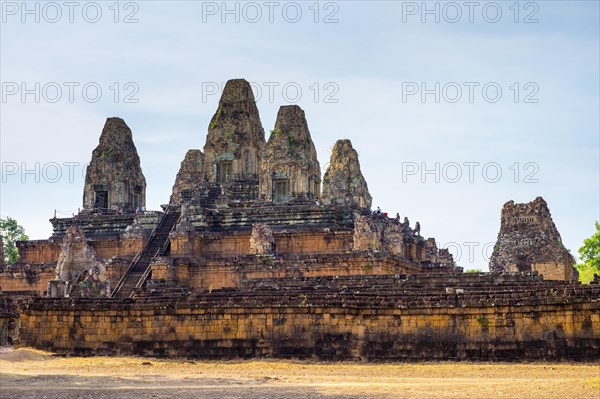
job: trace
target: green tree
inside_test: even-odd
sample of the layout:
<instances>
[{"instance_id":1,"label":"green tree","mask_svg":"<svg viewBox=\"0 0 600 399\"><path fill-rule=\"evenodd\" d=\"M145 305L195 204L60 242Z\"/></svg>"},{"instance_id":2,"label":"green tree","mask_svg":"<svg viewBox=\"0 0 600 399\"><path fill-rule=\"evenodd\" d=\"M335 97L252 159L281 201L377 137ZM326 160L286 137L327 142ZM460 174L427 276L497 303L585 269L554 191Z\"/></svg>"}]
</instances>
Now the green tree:
<instances>
[{"instance_id":1,"label":"green tree","mask_svg":"<svg viewBox=\"0 0 600 399\"><path fill-rule=\"evenodd\" d=\"M595 223L596 231L592 237L585 239L582 247L578 250L580 257L581 263L576 266L579 273L579 278L582 283L589 283L593 278L594 274L600 274L600 224L597 220Z\"/></svg>"},{"instance_id":2,"label":"green tree","mask_svg":"<svg viewBox=\"0 0 600 399\"><path fill-rule=\"evenodd\" d=\"M24 228L18 224L16 220L8 216L6 219L0 219L0 235L2 239L5 261L9 264L13 264L18 260L19 256L15 241L28 240L29 238L25 233Z\"/></svg>"}]
</instances>

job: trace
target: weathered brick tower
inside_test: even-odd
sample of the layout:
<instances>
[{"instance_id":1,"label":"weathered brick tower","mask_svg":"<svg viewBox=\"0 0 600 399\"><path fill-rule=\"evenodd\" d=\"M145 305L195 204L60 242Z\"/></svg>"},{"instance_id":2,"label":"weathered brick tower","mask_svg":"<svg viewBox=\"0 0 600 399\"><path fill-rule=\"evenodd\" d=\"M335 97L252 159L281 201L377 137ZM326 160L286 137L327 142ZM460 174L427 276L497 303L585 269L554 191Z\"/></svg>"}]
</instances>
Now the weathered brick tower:
<instances>
[{"instance_id":1,"label":"weathered brick tower","mask_svg":"<svg viewBox=\"0 0 600 399\"><path fill-rule=\"evenodd\" d=\"M310 200L314 203L320 196L321 173L316 151L303 110L297 105L284 106L279 109L274 130L271 133L261 165L260 172L260 195L262 199L275 204L281 204L298 201Z\"/></svg>"},{"instance_id":2,"label":"weathered brick tower","mask_svg":"<svg viewBox=\"0 0 600 399\"><path fill-rule=\"evenodd\" d=\"M83 200L83 209L88 210L96 209L103 210L115 209L128 210L145 207L145 198L146 182L140 166L140 160L132 136L132 132L123 120L119 118L108 118L100 137L99 144L92 153L92 159L87 168Z\"/></svg>"},{"instance_id":3,"label":"weathered brick tower","mask_svg":"<svg viewBox=\"0 0 600 399\"><path fill-rule=\"evenodd\" d=\"M211 183L224 183L232 181L244 182L253 185L258 185L258 174L262 151L265 145L264 131L251 87L247 81L242 79L235 79L227 82L215 113L210 122L204 152L204 162L207 181Z\"/></svg>"},{"instance_id":4,"label":"weathered brick tower","mask_svg":"<svg viewBox=\"0 0 600 399\"><path fill-rule=\"evenodd\" d=\"M490 262L490 270L494 272L513 271L535 271L543 275L545 279L558 280L577 280L578 274L574 267L575 261L573 257L564 246L560 235L553 221L546 202L542 197L538 197L529 203L516 204L512 201L505 203L502 210L500 231Z\"/></svg>"}]
</instances>

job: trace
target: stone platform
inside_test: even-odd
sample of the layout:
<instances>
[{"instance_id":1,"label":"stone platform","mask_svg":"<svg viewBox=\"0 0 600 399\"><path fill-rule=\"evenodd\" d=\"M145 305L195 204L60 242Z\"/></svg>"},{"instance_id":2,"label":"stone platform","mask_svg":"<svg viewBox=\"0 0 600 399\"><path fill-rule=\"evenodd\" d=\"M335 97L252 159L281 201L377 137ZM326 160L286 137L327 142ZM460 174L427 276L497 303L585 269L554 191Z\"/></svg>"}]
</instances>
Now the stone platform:
<instances>
[{"instance_id":1,"label":"stone platform","mask_svg":"<svg viewBox=\"0 0 600 399\"><path fill-rule=\"evenodd\" d=\"M115 300L82 299L36 300L27 306L22 313L22 343L63 354L78 355L128 355L215 358L267 357L333 360L399 360L403 361L470 360L519 361L523 359L597 361L600 347L600 280L586 287L568 282L548 282L534 275L510 274L480 276L435 274L420 276L400 276L328 277L246 280L238 290L218 290L210 293L192 294L176 287L139 292L135 299Z\"/></svg>"}]
</instances>

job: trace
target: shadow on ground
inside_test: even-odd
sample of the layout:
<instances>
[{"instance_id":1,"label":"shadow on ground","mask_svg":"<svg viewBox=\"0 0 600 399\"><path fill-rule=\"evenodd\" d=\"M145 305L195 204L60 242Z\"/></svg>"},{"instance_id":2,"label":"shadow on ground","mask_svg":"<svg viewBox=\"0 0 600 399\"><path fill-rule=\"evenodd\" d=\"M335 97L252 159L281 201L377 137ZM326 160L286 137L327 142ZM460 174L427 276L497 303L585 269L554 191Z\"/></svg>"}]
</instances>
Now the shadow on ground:
<instances>
[{"instance_id":1,"label":"shadow on ground","mask_svg":"<svg viewBox=\"0 0 600 399\"><path fill-rule=\"evenodd\" d=\"M144 379L112 377L43 375L29 376L0 373L0 399L7 399L89 399L132 399L149 398L164 399L168 398L189 399L349 399L364 399L365 395L333 395L321 393L314 387L298 385L291 386L286 384L278 385L276 381L265 379L251 381L231 379L191 378L168 379L155 375L148 375Z\"/></svg>"}]
</instances>

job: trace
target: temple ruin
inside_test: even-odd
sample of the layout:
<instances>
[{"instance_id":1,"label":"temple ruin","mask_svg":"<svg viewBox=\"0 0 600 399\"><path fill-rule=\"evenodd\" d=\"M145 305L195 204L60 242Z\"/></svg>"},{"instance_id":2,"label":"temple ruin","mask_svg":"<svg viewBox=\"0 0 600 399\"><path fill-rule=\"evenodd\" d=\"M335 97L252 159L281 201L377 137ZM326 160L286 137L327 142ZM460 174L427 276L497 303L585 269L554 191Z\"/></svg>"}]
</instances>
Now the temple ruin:
<instances>
[{"instance_id":1,"label":"temple ruin","mask_svg":"<svg viewBox=\"0 0 600 399\"><path fill-rule=\"evenodd\" d=\"M514 272L534 271L544 276L545 279L560 280L577 280L578 274L574 266L576 261L562 243L562 239L553 221L546 202L543 198L538 197L534 200L524 204L516 204L512 201L505 203L502 209L500 232L490 260L490 272L501 272L505 271Z\"/></svg>"},{"instance_id":2,"label":"temple ruin","mask_svg":"<svg viewBox=\"0 0 600 399\"><path fill-rule=\"evenodd\" d=\"M491 263L491 273L463 274L447 249L439 248L434 237L422 237L420 225L371 210L372 198L360 167L358 154L349 140L337 140L323 178L306 113L297 105L281 107L267 141L249 82L242 79L228 80L211 121L203 150L193 148L186 153L168 199L161 210L146 210L146 183L131 131L121 118L108 118L87 170L81 212L69 218L52 218L53 234L49 239L17 242L21 258L14 266L0 265L0 296L4 318L19 322L13 337L17 342L65 354L126 354L220 358L257 356L331 359L401 359L596 359L600 343L600 280L584 286L574 281L572 258L563 247L545 202L540 198L527 205L507 203L503 209L501 230Z\"/></svg>"}]
</instances>

